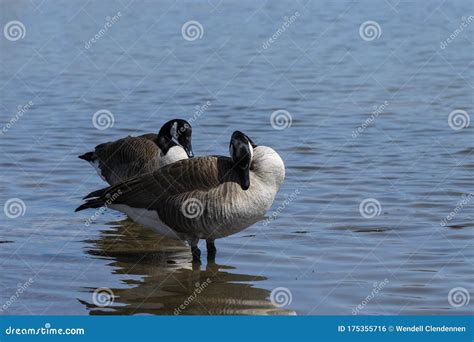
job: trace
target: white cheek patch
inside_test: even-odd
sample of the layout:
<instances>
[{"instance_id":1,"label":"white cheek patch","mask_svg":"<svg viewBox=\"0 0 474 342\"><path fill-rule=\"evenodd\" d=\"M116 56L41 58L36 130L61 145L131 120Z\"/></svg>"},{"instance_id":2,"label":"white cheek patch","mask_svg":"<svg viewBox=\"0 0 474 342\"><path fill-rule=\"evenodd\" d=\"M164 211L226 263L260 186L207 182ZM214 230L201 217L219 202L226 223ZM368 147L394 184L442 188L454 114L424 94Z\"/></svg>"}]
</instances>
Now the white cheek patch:
<instances>
[{"instance_id":1,"label":"white cheek patch","mask_svg":"<svg viewBox=\"0 0 474 342\"><path fill-rule=\"evenodd\" d=\"M249 166L252 162L254 153L253 151L253 148L250 142L247 144L249 145L250 157L250 161Z\"/></svg>"},{"instance_id":2,"label":"white cheek patch","mask_svg":"<svg viewBox=\"0 0 474 342\"><path fill-rule=\"evenodd\" d=\"M170 130L170 134L172 138L177 139L178 139L178 132L177 134L178 123L176 122L174 122Z\"/></svg>"},{"instance_id":3,"label":"white cheek patch","mask_svg":"<svg viewBox=\"0 0 474 342\"><path fill-rule=\"evenodd\" d=\"M230 144L229 146L229 150L230 156L233 160L235 158L233 158L234 156L234 149L233 144Z\"/></svg>"}]
</instances>

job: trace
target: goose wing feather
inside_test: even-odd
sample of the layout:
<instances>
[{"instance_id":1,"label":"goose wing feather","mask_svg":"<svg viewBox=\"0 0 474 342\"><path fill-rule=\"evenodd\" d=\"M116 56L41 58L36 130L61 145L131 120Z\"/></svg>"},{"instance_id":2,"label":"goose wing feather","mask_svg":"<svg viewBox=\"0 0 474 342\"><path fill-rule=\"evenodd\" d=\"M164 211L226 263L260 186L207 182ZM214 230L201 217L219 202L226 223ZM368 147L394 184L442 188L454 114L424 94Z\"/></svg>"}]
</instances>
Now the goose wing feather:
<instances>
[{"instance_id":1,"label":"goose wing feather","mask_svg":"<svg viewBox=\"0 0 474 342\"><path fill-rule=\"evenodd\" d=\"M115 184L138 174L146 172L158 167L159 149L152 140L154 135L149 133L149 135L138 137L127 137L111 142L98 145L95 149L95 152L99 161L99 166L104 177L110 184Z\"/></svg>"},{"instance_id":2,"label":"goose wing feather","mask_svg":"<svg viewBox=\"0 0 474 342\"><path fill-rule=\"evenodd\" d=\"M205 219L214 216L216 211L220 211L228 200L227 195L234 193L240 189L238 182L238 176L232 167L233 165L231 159L226 157L209 156L183 160L166 166L156 171L132 178L114 186L91 193L85 198L100 197L104 202L109 198L113 198L113 204L122 204L132 207L156 211L163 222L176 231L185 233L210 224ZM184 207L187 200L191 207ZM214 214L210 213L210 209Z\"/></svg>"}]
</instances>

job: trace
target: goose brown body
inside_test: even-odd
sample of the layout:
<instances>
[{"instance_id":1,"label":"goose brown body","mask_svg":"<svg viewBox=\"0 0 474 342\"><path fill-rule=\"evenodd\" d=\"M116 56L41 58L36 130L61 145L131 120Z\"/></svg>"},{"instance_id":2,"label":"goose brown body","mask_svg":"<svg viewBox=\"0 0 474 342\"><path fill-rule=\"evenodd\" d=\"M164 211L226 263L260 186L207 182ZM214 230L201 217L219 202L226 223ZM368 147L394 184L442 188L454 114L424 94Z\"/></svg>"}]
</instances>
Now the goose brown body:
<instances>
[{"instance_id":1,"label":"goose brown body","mask_svg":"<svg viewBox=\"0 0 474 342\"><path fill-rule=\"evenodd\" d=\"M95 147L94 151L83 154L79 158L86 160L95 168L100 177L111 185L115 185L132 177L150 172L176 161L193 157L191 142L192 128L186 120L180 119L174 119L165 123L161 128L158 134L150 133L135 137L130 136L114 141L101 144Z\"/></svg>"},{"instance_id":2,"label":"goose brown body","mask_svg":"<svg viewBox=\"0 0 474 342\"><path fill-rule=\"evenodd\" d=\"M109 198L115 199L107 206L124 212L137 222L150 227L167 236L190 241L197 239L218 239L240 231L261 219L272 204L284 178L284 164L276 152L266 146L259 146L254 151L254 157L250 173L250 187L246 190L242 189L238 172L230 158L219 156L200 157L191 159L182 160L150 173L130 179L117 185L94 192L85 197L90 199L76 210L103 206Z\"/></svg>"},{"instance_id":3,"label":"goose brown body","mask_svg":"<svg viewBox=\"0 0 474 342\"><path fill-rule=\"evenodd\" d=\"M158 169L160 166L160 149L155 143L157 134L146 134L138 137L126 137L119 140L98 145L95 149L93 158L96 163L101 176L110 184L114 185L132 177Z\"/></svg>"}]
</instances>

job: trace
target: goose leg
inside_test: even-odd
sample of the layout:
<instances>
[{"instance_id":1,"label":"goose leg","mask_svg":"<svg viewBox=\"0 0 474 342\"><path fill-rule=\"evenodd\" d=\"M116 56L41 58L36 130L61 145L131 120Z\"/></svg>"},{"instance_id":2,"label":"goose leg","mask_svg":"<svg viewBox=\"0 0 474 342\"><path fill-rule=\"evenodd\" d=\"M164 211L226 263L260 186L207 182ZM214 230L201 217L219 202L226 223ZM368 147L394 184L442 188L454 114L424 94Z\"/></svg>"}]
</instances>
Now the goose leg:
<instances>
[{"instance_id":1,"label":"goose leg","mask_svg":"<svg viewBox=\"0 0 474 342\"><path fill-rule=\"evenodd\" d=\"M191 251L193 259L193 263L198 263L202 262L200 260L201 252L199 248L198 247L198 243L199 239L196 238L189 241L189 242L191 246Z\"/></svg>"},{"instance_id":2,"label":"goose leg","mask_svg":"<svg viewBox=\"0 0 474 342\"><path fill-rule=\"evenodd\" d=\"M213 239L207 239L206 242L207 250L208 254L207 255L207 259L211 261L214 261L216 256L216 249L215 244Z\"/></svg>"}]
</instances>

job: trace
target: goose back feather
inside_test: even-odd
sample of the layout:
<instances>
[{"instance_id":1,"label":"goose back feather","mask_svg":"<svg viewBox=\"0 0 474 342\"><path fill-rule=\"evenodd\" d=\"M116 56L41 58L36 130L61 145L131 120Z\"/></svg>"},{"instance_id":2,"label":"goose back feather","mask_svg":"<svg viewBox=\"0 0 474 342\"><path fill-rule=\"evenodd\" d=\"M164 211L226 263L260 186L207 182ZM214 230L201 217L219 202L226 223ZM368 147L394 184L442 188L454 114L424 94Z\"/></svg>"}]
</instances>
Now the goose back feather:
<instances>
[{"instance_id":1,"label":"goose back feather","mask_svg":"<svg viewBox=\"0 0 474 342\"><path fill-rule=\"evenodd\" d=\"M160 149L155 143L157 134L145 134L145 135L134 137L129 136L115 141L101 144L96 147L94 152L90 152L87 159L96 169L99 175L111 185L117 184L134 176L153 171L160 167Z\"/></svg>"}]
</instances>

